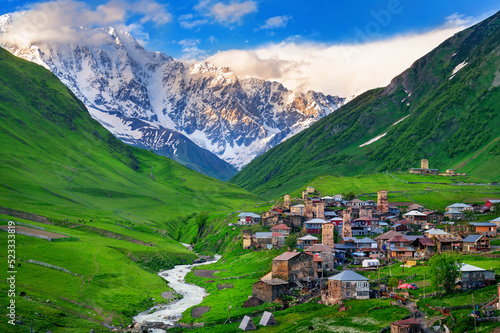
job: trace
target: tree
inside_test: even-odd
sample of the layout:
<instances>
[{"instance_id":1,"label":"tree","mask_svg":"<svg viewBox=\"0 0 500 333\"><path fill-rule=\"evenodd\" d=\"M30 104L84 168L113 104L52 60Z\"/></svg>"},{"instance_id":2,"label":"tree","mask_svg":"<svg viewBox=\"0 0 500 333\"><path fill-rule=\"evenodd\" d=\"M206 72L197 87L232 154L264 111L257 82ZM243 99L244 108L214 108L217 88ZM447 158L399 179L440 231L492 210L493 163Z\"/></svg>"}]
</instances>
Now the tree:
<instances>
[{"instance_id":1,"label":"tree","mask_svg":"<svg viewBox=\"0 0 500 333\"><path fill-rule=\"evenodd\" d=\"M293 234L295 235L290 235L286 238L285 243L285 244L289 249L293 249L297 243L297 235Z\"/></svg>"},{"instance_id":2,"label":"tree","mask_svg":"<svg viewBox=\"0 0 500 333\"><path fill-rule=\"evenodd\" d=\"M432 285L438 293L441 287L448 294L453 293L456 279L460 276L460 271L459 267L460 261L459 256L453 253L444 253L442 254L436 254L429 260L428 264L430 271Z\"/></svg>"},{"instance_id":3,"label":"tree","mask_svg":"<svg viewBox=\"0 0 500 333\"><path fill-rule=\"evenodd\" d=\"M198 213L195 217L195 223L198 227L198 236L199 238L202 234L208 220L209 213L205 211Z\"/></svg>"},{"instance_id":4,"label":"tree","mask_svg":"<svg viewBox=\"0 0 500 333\"><path fill-rule=\"evenodd\" d=\"M391 277L389 280L387 285L392 288L393 288L393 289L399 285L399 282L397 278L395 277Z\"/></svg>"},{"instance_id":5,"label":"tree","mask_svg":"<svg viewBox=\"0 0 500 333\"><path fill-rule=\"evenodd\" d=\"M355 195L353 191L348 192L350 193L342 193L342 195L344 199L345 200L349 201L354 199L355 197Z\"/></svg>"}]
</instances>

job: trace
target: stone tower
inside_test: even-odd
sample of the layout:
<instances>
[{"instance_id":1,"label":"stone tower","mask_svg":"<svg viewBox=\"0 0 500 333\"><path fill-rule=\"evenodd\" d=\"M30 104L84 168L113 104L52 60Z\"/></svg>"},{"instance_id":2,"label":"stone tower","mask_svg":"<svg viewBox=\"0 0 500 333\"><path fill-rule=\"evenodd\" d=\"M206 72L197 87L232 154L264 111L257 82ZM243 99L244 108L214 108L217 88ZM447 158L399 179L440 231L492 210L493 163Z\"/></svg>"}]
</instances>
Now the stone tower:
<instances>
[{"instance_id":1,"label":"stone tower","mask_svg":"<svg viewBox=\"0 0 500 333\"><path fill-rule=\"evenodd\" d=\"M334 235L335 223L326 223L322 225L322 243L333 248L334 248Z\"/></svg>"},{"instance_id":2,"label":"stone tower","mask_svg":"<svg viewBox=\"0 0 500 333\"><path fill-rule=\"evenodd\" d=\"M302 193L302 198L303 200L307 200L308 198L308 194L307 190L303 190Z\"/></svg>"},{"instance_id":3,"label":"stone tower","mask_svg":"<svg viewBox=\"0 0 500 333\"><path fill-rule=\"evenodd\" d=\"M324 202L320 202L316 204L315 211L315 217L321 219L325 219L324 210L324 206L325 206Z\"/></svg>"},{"instance_id":4,"label":"stone tower","mask_svg":"<svg viewBox=\"0 0 500 333\"><path fill-rule=\"evenodd\" d=\"M427 159L422 159L421 162L421 169L429 169L429 163Z\"/></svg>"},{"instance_id":5,"label":"stone tower","mask_svg":"<svg viewBox=\"0 0 500 333\"><path fill-rule=\"evenodd\" d=\"M313 204L311 200L306 200L305 203L305 211L304 215L306 220L309 220L314 218L313 209Z\"/></svg>"},{"instance_id":6,"label":"stone tower","mask_svg":"<svg viewBox=\"0 0 500 333\"><path fill-rule=\"evenodd\" d=\"M284 209L286 210L290 210L291 202L291 196L289 195L284 195Z\"/></svg>"},{"instance_id":7,"label":"stone tower","mask_svg":"<svg viewBox=\"0 0 500 333\"><path fill-rule=\"evenodd\" d=\"M342 237L352 237L352 231L351 222L345 222L344 220L343 224L342 233Z\"/></svg>"},{"instance_id":8,"label":"stone tower","mask_svg":"<svg viewBox=\"0 0 500 333\"><path fill-rule=\"evenodd\" d=\"M377 211L380 212L385 213L389 211L388 202L387 191L385 190L381 190L377 192L378 197L377 198Z\"/></svg>"}]
</instances>

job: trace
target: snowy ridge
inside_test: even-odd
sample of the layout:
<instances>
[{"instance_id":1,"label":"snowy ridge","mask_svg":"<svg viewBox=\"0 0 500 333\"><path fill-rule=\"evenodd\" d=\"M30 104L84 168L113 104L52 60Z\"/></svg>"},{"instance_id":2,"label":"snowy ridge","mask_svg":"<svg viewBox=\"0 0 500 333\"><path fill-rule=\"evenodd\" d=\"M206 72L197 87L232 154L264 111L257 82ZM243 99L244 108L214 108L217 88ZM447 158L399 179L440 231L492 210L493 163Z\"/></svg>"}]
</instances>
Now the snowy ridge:
<instances>
[{"instance_id":1,"label":"snowy ridge","mask_svg":"<svg viewBox=\"0 0 500 333\"><path fill-rule=\"evenodd\" d=\"M239 79L228 67L217 67L207 62L196 64L188 68L182 63L162 53L146 51L129 33L113 28L96 30L100 37L100 45L73 44L33 44L23 48L12 45L2 45L11 53L44 66L58 76L87 107L92 116L116 136L125 142L160 152L165 144L172 155L175 150L173 146L186 140L195 142L198 146L209 151L237 168L241 168L254 158L291 136L306 128L319 119L333 112L344 103L344 99L315 92L302 93L288 90L279 83L249 78ZM165 129L179 133L177 141L169 140L158 134ZM0 31L5 32L10 24L10 16L0 16Z\"/></svg>"}]
</instances>

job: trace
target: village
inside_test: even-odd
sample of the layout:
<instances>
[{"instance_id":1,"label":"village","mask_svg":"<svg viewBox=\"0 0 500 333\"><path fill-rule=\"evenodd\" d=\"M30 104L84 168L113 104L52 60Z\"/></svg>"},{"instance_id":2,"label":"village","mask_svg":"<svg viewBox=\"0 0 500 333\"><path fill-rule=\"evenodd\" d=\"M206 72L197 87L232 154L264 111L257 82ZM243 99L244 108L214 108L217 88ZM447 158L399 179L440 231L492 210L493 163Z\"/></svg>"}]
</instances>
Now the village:
<instances>
[{"instance_id":1,"label":"village","mask_svg":"<svg viewBox=\"0 0 500 333\"><path fill-rule=\"evenodd\" d=\"M500 200L490 199L481 204L470 205L458 202L448 206L443 212L430 210L420 204L409 202L389 202L387 190L377 191L377 200L363 201L355 197L348 200L343 195L323 196L312 187L306 187L299 199L286 195L269 210L260 215L253 212L240 212L237 224L241 229L242 248L260 251L286 247L287 251L272 259L272 270L252 285L252 293L246 303L250 306L271 302L287 303L291 296L300 294L302 303L316 296L325 305L342 305L345 300L357 299L390 298L398 305L407 306L411 314L408 318L391 323L390 332L416 332L425 331L415 306L409 307L408 291L418 289L417 285L399 280L396 286L388 284L388 279L380 279L380 270L396 263L404 269L426 264L431 257L445 253L468 254L489 254L494 247L490 243L497 235L500 218L477 222L477 217L496 210ZM459 275L455 282L454 290L465 292L497 285L496 272L469 264L465 261L457 265ZM495 320L493 309L500 309L500 283L488 303L472 314L476 317L490 317L481 320ZM246 316L239 327L244 330L257 329L250 317ZM265 312L267 325L278 325L271 313ZM366 272L370 272L372 279L368 278ZM378 273L379 279L373 279Z\"/></svg>"}]
</instances>

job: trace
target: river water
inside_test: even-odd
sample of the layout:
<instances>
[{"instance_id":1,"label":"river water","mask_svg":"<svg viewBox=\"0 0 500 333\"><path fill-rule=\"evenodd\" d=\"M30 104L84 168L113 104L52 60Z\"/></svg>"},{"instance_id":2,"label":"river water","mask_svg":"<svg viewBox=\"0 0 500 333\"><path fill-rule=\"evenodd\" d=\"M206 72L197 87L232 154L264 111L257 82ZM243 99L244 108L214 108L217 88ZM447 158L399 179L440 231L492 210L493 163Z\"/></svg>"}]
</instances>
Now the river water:
<instances>
[{"instance_id":1,"label":"river water","mask_svg":"<svg viewBox=\"0 0 500 333\"><path fill-rule=\"evenodd\" d=\"M191 284L185 283L185 276L190 272L193 267L197 266L210 264L217 261L222 257L219 255L215 255L215 261L209 261L204 263L188 265L176 265L173 269L162 272L158 275L167 280L170 287L183 296L183 298L167 305L158 305L138 314L138 315L133 318L137 323L154 322L162 322L166 324L172 325L177 321L182 318L182 313L189 308L201 303L204 297L208 295L204 288Z\"/></svg>"}]
</instances>

